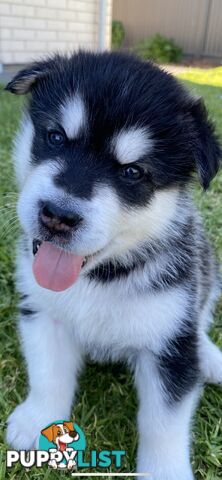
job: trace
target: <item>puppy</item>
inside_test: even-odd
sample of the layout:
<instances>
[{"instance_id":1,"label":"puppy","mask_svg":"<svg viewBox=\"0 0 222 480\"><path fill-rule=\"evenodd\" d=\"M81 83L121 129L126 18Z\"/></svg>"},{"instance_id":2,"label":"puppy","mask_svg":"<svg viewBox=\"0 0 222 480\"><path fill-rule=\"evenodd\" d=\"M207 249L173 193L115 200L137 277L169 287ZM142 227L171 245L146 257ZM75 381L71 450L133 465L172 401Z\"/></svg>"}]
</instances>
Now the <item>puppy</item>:
<instances>
[{"instance_id":1,"label":"puppy","mask_svg":"<svg viewBox=\"0 0 222 480\"><path fill-rule=\"evenodd\" d=\"M45 436L48 440L56 445L58 450L62 451L66 450L68 444L78 440L79 436L77 432L73 429L73 423L71 422L64 422L61 424L53 424L46 428L41 431L41 434Z\"/></svg>"},{"instance_id":2,"label":"puppy","mask_svg":"<svg viewBox=\"0 0 222 480\"><path fill-rule=\"evenodd\" d=\"M8 421L7 441L16 449L32 449L42 428L57 418L69 418L78 376L86 354L101 362L123 360L134 373L139 400L138 424L139 436L137 471L151 474L154 480L192 480L193 476L189 458L189 425L205 381L217 383L222 381L222 354L207 336L215 303L220 293L220 283L217 265L205 236L200 218L192 202L188 184L196 174L205 190L219 169L221 150L202 101L191 97L173 77L152 64L118 53L97 54L80 52L68 57L57 56L36 63L18 73L5 89L15 94L30 94L15 145L15 168L20 188L18 214L24 234L21 239L18 252L17 285L21 295L19 328L28 369L30 389L27 399L14 410Z\"/></svg>"},{"instance_id":3,"label":"puppy","mask_svg":"<svg viewBox=\"0 0 222 480\"><path fill-rule=\"evenodd\" d=\"M64 452L70 444L78 440L80 435L74 430L72 422L64 422L59 424L53 424L46 428L41 431L41 434L47 438L48 440L56 445L58 451ZM56 460L51 460L49 463L50 466L55 469L60 468L66 468L66 463L60 462L62 463L57 464ZM70 459L67 465L68 469L73 468L76 464L75 460Z\"/></svg>"}]
</instances>

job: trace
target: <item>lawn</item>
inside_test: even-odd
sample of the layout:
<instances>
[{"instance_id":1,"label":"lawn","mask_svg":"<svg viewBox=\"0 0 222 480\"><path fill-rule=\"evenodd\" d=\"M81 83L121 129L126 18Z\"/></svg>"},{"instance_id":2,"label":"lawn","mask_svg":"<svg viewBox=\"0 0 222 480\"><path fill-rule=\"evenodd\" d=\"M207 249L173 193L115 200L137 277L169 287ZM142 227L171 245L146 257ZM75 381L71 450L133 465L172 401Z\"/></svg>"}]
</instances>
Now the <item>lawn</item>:
<instances>
[{"instance_id":1,"label":"lawn","mask_svg":"<svg viewBox=\"0 0 222 480\"><path fill-rule=\"evenodd\" d=\"M16 328L16 294L14 286L14 273L15 244L19 231L15 210L16 190L10 153L13 135L18 123L22 100L0 90L0 207L1 219L0 242L0 305L1 311L0 334L0 366L1 372L0 383L0 479L55 479L71 477L69 473L58 473L45 469L41 470L33 469L31 473L23 470L18 466L10 471L6 471L4 462L6 447L4 440L7 416L26 395L27 385L24 363L21 356ZM95 364L89 364L81 380L77 402L74 411L77 423L85 430L87 445L90 449L123 449L127 451L127 457L124 467L124 471L133 471L135 467L135 458L137 439L135 426L136 404L132 379L124 367L120 365L99 366ZM222 391L217 387L207 386L193 423L193 434L192 461L197 480L214 480L222 478ZM217 127L218 134L222 135L222 67L209 70L191 69L179 76L195 94L203 96ZM222 259L222 173L212 183L210 190L204 194L197 186L194 193L196 201L203 214L204 221L219 258ZM218 306L212 336L216 343L222 347L222 301Z\"/></svg>"}]
</instances>

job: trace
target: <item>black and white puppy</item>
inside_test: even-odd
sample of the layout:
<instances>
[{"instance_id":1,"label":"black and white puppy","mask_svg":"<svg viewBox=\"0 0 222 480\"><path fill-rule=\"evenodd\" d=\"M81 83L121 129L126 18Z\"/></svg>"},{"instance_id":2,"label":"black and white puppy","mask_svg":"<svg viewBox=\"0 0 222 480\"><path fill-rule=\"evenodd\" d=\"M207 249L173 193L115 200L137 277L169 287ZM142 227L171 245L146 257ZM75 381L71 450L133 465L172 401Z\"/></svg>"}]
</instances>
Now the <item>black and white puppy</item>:
<instances>
[{"instance_id":1,"label":"black and white puppy","mask_svg":"<svg viewBox=\"0 0 222 480\"><path fill-rule=\"evenodd\" d=\"M189 458L189 427L191 418L205 381L222 382L222 355L207 335L215 302L218 297L220 288L218 269L203 231L202 223L191 200L188 185L196 171L203 188L207 188L211 180L218 171L221 151L202 102L191 97L173 77L150 63L144 63L133 57L115 53L96 54L80 52L69 57L57 56L37 63L22 71L8 84L7 89L16 94L31 93L15 146L15 167L21 191L18 203L18 213L24 234L19 247L17 281L21 297L20 332L29 375L30 390L27 398L11 415L8 422L7 441L17 449L32 449L42 428L57 418L69 418L79 370L86 354L99 361L125 360L134 372L139 399L138 427L139 435L137 472L150 472L155 480L192 480L193 476Z\"/></svg>"}]
</instances>

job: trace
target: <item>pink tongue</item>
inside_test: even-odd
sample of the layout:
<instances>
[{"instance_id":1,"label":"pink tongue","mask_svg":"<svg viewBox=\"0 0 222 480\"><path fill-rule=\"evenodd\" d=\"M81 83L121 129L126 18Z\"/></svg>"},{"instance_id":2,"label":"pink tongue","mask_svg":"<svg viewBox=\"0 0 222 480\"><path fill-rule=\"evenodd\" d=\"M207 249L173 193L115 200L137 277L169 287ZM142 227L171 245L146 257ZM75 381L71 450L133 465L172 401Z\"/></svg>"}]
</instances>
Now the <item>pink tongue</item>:
<instances>
[{"instance_id":1,"label":"pink tongue","mask_svg":"<svg viewBox=\"0 0 222 480\"><path fill-rule=\"evenodd\" d=\"M65 251L55 246L49 242L43 242L39 248L37 253L35 256L33 266L33 272L36 280L39 285L47 289L55 291L62 291L68 288L76 281L81 269L82 264L84 257L75 255Z\"/></svg>"},{"instance_id":2,"label":"pink tongue","mask_svg":"<svg viewBox=\"0 0 222 480\"><path fill-rule=\"evenodd\" d=\"M59 440L59 446L61 451L63 452L66 448L66 444L64 443Z\"/></svg>"}]
</instances>

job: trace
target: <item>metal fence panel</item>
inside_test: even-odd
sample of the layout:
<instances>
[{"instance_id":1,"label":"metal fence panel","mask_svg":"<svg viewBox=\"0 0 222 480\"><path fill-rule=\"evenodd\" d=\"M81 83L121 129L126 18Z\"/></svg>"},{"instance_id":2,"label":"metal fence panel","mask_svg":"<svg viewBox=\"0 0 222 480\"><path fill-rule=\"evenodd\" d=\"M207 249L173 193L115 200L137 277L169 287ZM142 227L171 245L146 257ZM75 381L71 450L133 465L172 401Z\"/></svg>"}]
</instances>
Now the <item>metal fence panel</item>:
<instances>
[{"instance_id":1,"label":"metal fence panel","mask_svg":"<svg viewBox=\"0 0 222 480\"><path fill-rule=\"evenodd\" d=\"M113 0L113 19L122 21L124 25L126 33L126 37L124 43L124 47L130 47L143 38L151 36L156 33L160 33L168 37L174 38L187 54L201 55L205 51L211 55L222 54L222 0L119 0Z\"/></svg>"},{"instance_id":2,"label":"metal fence panel","mask_svg":"<svg viewBox=\"0 0 222 480\"><path fill-rule=\"evenodd\" d=\"M208 21L208 27L206 32L206 36L204 52L206 55L222 57L222 0L211 0L210 5Z\"/></svg>"}]
</instances>

